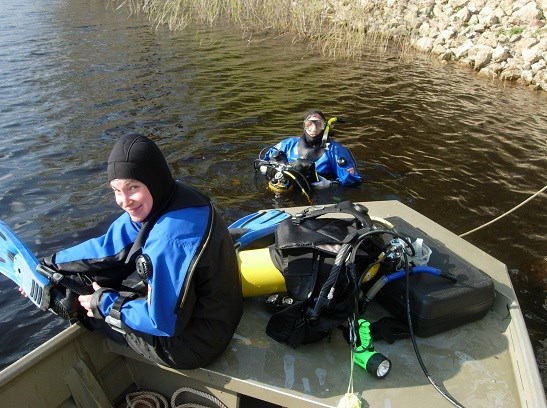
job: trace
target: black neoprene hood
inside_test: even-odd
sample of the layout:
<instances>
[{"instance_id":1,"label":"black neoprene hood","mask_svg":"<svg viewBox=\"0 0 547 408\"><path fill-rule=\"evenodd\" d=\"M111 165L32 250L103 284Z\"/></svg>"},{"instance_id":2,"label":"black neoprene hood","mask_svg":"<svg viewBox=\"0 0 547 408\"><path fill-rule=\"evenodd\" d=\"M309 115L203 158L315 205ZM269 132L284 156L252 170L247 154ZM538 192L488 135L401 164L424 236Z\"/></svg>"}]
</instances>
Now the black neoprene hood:
<instances>
[{"instance_id":1,"label":"black neoprene hood","mask_svg":"<svg viewBox=\"0 0 547 408\"><path fill-rule=\"evenodd\" d=\"M327 122L326 118L322 111L321 111L317 109L312 109L305 114L304 119L305 120L314 115L317 115L321 117L325 123Z\"/></svg>"},{"instance_id":2,"label":"black neoprene hood","mask_svg":"<svg viewBox=\"0 0 547 408\"><path fill-rule=\"evenodd\" d=\"M154 201L153 206L153 211L161 205L169 196L173 188L175 182L168 165L159 147L151 140L145 136L138 134L129 134L121 137L114 146L109 156L107 169L109 182L115 179L133 179L141 182L146 185L152 195Z\"/></svg>"}]
</instances>

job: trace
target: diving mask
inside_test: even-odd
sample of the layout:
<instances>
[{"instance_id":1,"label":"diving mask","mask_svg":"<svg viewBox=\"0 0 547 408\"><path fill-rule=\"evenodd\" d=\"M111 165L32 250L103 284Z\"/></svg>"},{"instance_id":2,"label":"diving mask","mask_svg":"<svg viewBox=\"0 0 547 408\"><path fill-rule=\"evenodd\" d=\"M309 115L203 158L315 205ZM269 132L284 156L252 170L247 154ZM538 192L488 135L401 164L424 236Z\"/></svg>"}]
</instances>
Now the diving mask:
<instances>
[{"instance_id":1,"label":"diving mask","mask_svg":"<svg viewBox=\"0 0 547 408\"><path fill-rule=\"evenodd\" d=\"M324 123L326 122L321 119L308 119L304 121L304 128L307 132L312 130L312 126L315 126L316 130L320 132L320 131L324 130L326 124Z\"/></svg>"}]
</instances>

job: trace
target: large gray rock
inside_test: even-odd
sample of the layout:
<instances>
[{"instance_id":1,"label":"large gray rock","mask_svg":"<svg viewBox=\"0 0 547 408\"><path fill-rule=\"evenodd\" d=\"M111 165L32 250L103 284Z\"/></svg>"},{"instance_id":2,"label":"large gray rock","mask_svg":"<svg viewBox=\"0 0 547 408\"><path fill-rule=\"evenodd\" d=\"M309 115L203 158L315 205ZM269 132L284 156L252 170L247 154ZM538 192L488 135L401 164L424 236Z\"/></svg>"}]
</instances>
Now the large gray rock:
<instances>
[{"instance_id":1,"label":"large gray rock","mask_svg":"<svg viewBox=\"0 0 547 408\"><path fill-rule=\"evenodd\" d=\"M456 49L454 51L454 55L456 59L460 59L467 56L469 49L473 46L473 42L470 40L468 40Z\"/></svg>"},{"instance_id":2,"label":"large gray rock","mask_svg":"<svg viewBox=\"0 0 547 408\"><path fill-rule=\"evenodd\" d=\"M492 62L495 63L499 63L505 61L510 57L510 53L508 49L505 47L501 46L497 46L492 52Z\"/></svg>"},{"instance_id":3,"label":"large gray rock","mask_svg":"<svg viewBox=\"0 0 547 408\"><path fill-rule=\"evenodd\" d=\"M468 59L473 62L475 70L480 70L488 65L492 58L492 54L493 50L490 46L483 45L472 46L468 51Z\"/></svg>"},{"instance_id":4,"label":"large gray rock","mask_svg":"<svg viewBox=\"0 0 547 408\"><path fill-rule=\"evenodd\" d=\"M543 51L537 45L530 48L526 48L522 50L522 58L525 64L533 64L537 62L542 59Z\"/></svg>"},{"instance_id":5,"label":"large gray rock","mask_svg":"<svg viewBox=\"0 0 547 408\"><path fill-rule=\"evenodd\" d=\"M524 23L526 24L535 19L541 19L543 16L543 12L538 6L535 1L531 1L526 4L517 10L513 12L512 16L516 19L516 22Z\"/></svg>"}]
</instances>

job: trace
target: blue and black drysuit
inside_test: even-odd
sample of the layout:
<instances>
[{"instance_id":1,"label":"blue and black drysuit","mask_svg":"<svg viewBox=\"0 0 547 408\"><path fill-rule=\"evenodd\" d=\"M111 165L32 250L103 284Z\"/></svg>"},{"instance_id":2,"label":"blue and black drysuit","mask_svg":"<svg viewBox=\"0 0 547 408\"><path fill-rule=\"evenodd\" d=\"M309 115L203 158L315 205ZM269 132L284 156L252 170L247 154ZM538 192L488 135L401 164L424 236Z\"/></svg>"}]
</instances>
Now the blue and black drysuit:
<instances>
[{"instance_id":1,"label":"blue and black drysuit","mask_svg":"<svg viewBox=\"0 0 547 408\"><path fill-rule=\"evenodd\" d=\"M137 180L146 185L153 199L152 209L142 222L134 222L126 212L115 220L104 235L58 252L41 262L70 279L86 283L96 281L102 288L93 292L90 309L95 318L87 318L85 309L76 300L77 316L87 327L100 330L115 341L131 348L154 362L178 368L188 369L206 366L222 353L232 338L243 311L243 301L236 253L228 229L208 198L191 187L175 181L159 148L147 137L137 134L120 137L110 155L108 165L108 180ZM70 299L70 292L67 288L65 299Z\"/></svg>"},{"instance_id":2,"label":"blue and black drysuit","mask_svg":"<svg viewBox=\"0 0 547 408\"><path fill-rule=\"evenodd\" d=\"M334 140L330 140L328 147L319 146L315 147L310 146L306 140L305 135L299 136L295 136L284 139L269 150L264 157L264 160L268 161L272 159L272 155L277 151L281 151L285 153L290 164L299 159L306 159L315 162L315 170L321 176L332 181L337 180L342 186L350 186L359 184L361 181L361 177L357 171L355 161L349 150Z\"/></svg>"},{"instance_id":3,"label":"blue and black drysuit","mask_svg":"<svg viewBox=\"0 0 547 408\"><path fill-rule=\"evenodd\" d=\"M201 198L197 192L177 183L179 197L152 226L142 247L142 254L149 257L152 267L143 292L133 299L126 297L119 310L125 341L130 347L155 362L180 368L193 368L206 365L218 356L225 348L231 339L242 313L241 289L237 262L231 238L220 216L205 198ZM134 262L126 264L129 253L142 227L142 223L136 223L125 213L111 224L106 234L61 251L44 260L49 266L65 275L78 274L89 276L103 286L97 300L98 320L109 316L113 306L120 297L120 288L124 280L135 268ZM103 329L109 329L104 322L87 322L92 326L99 325ZM187 206L190 193L195 196L191 206ZM122 338L112 331L110 336L118 341Z\"/></svg>"}]
</instances>

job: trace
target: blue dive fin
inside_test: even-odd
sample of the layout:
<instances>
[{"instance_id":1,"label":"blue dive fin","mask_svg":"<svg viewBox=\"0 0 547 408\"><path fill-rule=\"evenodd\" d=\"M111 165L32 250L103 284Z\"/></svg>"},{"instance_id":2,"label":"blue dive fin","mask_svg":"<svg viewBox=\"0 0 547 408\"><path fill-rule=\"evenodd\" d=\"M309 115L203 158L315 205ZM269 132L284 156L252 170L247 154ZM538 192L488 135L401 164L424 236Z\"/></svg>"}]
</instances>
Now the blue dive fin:
<instances>
[{"instance_id":1,"label":"blue dive fin","mask_svg":"<svg viewBox=\"0 0 547 408\"><path fill-rule=\"evenodd\" d=\"M0 272L4 275L9 278L25 291L31 301L42 310L47 310L50 303L50 291L51 283L49 279L38 272L37 269L39 262L35 255L28 248L4 222L0 220Z\"/></svg>"},{"instance_id":2,"label":"blue dive fin","mask_svg":"<svg viewBox=\"0 0 547 408\"><path fill-rule=\"evenodd\" d=\"M228 228L234 240L235 249L240 250L254 243L273 234L278 224L282 221L292 216L288 213L280 210L271 209L273 210L262 211L250 214L232 223Z\"/></svg>"}]
</instances>

